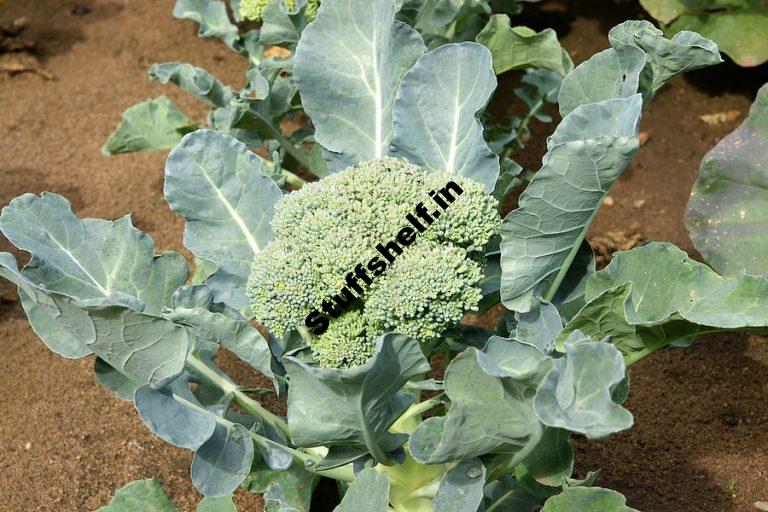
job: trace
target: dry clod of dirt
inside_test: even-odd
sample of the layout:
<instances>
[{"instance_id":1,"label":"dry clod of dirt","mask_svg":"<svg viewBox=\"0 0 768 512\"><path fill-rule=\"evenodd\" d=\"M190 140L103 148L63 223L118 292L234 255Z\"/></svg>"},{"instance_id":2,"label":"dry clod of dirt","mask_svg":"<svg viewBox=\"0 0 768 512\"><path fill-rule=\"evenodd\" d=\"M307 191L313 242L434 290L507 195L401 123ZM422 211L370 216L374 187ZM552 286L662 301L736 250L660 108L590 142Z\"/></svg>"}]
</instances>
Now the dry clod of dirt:
<instances>
[{"instance_id":1,"label":"dry clod of dirt","mask_svg":"<svg viewBox=\"0 0 768 512\"><path fill-rule=\"evenodd\" d=\"M647 239L640 231L638 225L632 225L628 230L609 231L599 235L593 236L588 240L595 253L596 263L598 268L603 268L610 262L612 257L615 252L628 250L638 246Z\"/></svg>"},{"instance_id":2,"label":"dry clod of dirt","mask_svg":"<svg viewBox=\"0 0 768 512\"><path fill-rule=\"evenodd\" d=\"M741 111L737 110L729 110L710 114L698 116L700 120L711 126L713 126L738 120L741 116Z\"/></svg>"},{"instance_id":3,"label":"dry clod of dirt","mask_svg":"<svg viewBox=\"0 0 768 512\"><path fill-rule=\"evenodd\" d=\"M38 58L34 53L36 46L35 41L24 37L23 33L27 27L28 21L26 17L19 17L10 22L0 24L0 75L13 75L26 72L34 73L48 80L53 79L53 75L42 67Z\"/></svg>"},{"instance_id":4,"label":"dry clod of dirt","mask_svg":"<svg viewBox=\"0 0 768 512\"><path fill-rule=\"evenodd\" d=\"M615 203L615 202L614 198L610 196L606 196L603 201L603 205L608 207L612 207Z\"/></svg>"},{"instance_id":5,"label":"dry clod of dirt","mask_svg":"<svg viewBox=\"0 0 768 512\"><path fill-rule=\"evenodd\" d=\"M647 143L651 136L651 132L649 131L640 131L638 134L639 144L641 147L645 145Z\"/></svg>"},{"instance_id":6,"label":"dry clod of dirt","mask_svg":"<svg viewBox=\"0 0 768 512\"><path fill-rule=\"evenodd\" d=\"M268 58L272 57L277 58L286 58L291 56L292 52L289 50L281 47L273 46L268 46L265 50L263 54L264 58Z\"/></svg>"},{"instance_id":7,"label":"dry clod of dirt","mask_svg":"<svg viewBox=\"0 0 768 512\"><path fill-rule=\"evenodd\" d=\"M645 199L638 199L633 202L633 207L637 209L638 209L642 208L645 204Z\"/></svg>"},{"instance_id":8,"label":"dry clod of dirt","mask_svg":"<svg viewBox=\"0 0 768 512\"><path fill-rule=\"evenodd\" d=\"M768 502L764 501L754 502L754 507L758 510L766 512L768 512Z\"/></svg>"}]
</instances>

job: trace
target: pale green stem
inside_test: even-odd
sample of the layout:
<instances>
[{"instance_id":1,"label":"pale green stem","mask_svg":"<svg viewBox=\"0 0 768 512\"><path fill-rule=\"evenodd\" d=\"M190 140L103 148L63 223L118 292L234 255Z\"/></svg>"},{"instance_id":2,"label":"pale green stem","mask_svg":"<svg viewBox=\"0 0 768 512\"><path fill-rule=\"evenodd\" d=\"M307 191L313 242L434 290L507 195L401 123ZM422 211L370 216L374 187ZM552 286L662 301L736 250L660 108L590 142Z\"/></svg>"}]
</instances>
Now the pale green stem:
<instances>
[{"instance_id":1,"label":"pale green stem","mask_svg":"<svg viewBox=\"0 0 768 512\"><path fill-rule=\"evenodd\" d=\"M287 183L297 188L301 188L305 184L308 182L297 175L285 169L281 168L281 173L285 178Z\"/></svg>"}]
</instances>

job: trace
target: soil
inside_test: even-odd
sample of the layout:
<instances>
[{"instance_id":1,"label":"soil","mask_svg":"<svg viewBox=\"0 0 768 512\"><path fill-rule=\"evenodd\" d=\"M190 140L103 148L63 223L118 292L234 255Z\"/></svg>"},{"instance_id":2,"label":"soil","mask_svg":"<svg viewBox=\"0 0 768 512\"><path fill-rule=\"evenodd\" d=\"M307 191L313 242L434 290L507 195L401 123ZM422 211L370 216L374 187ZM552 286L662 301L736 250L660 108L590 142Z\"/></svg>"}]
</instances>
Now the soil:
<instances>
[{"instance_id":1,"label":"soil","mask_svg":"<svg viewBox=\"0 0 768 512\"><path fill-rule=\"evenodd\" d=\"M244 62L218 42L196 38L194 25L171 18L173 1L129 0L7 0L0 8L0 27L25 16L24 44L13 50L42 70L0 74L0 205L25 192L53 191L69 198L77 215L114 219L132 211L135 225L154 237L158 250L184 250L181 245L182 221L171 213L162 199L163 152L103 157L99 150L127 106L164 93L193 119L200 119L205 109L180 91L148 82L145 72L153 62L180 60L201 66L236 87L244 83ZM768 343L755 335L702 336L691 348L663 351L632 367L632 393L627 405L636 417L633 429L599 442L575 441L578 476L591 469L602 468L597 484L623 492L632 507L649 512L754 511L753 502L768 500ZM192 510L200 497L189 481L190 452L166 445L145 428L129 403L121 402L94 381L91 359L66 360L48 351L29 328L12 286L0 285L0 333L4 355L0 362L0 471L0 511L90 511L107 503L114 490L137 478L158 477L182 510ZM758 87L768 80L767 67L747 70L727 64L675 80L648 108L640 129L648 134L644 147L610 193L612 204L602 209L589 235L602 255L644 240L667 240L696 256L683 224L685 206L703 154L743 119ZM549 1L526 9L519 22L538 29L553 26L577 63L607 46L607 29L624 19L643 16L635 2ZM517 158L528 169L538 168L545 138L554 125L535 125L533 140ZM491 109L501 115L513 102L514 76L503 76ZM225 356L221 365L243 384L266 385L243 365ZM240 510L261 510L261 499L239 490L236 497ZM0 250L12 250L9 242L1 240Z\"/></svg>"}]
</instances>

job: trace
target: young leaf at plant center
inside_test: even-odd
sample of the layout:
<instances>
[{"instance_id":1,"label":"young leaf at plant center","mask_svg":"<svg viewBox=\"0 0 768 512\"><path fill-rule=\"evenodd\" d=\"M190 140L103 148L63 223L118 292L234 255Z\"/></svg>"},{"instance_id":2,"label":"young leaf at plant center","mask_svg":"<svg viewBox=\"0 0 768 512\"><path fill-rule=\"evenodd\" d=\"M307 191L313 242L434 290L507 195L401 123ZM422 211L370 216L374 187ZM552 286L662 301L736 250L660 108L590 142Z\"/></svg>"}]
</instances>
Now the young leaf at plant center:
<instances>
[{"instance_id":1,"label":"young leaf at plant center","mask_svg":"<svg viewBox=\"0 0 768 512\"><path fill-rule=\"evenodd\" d=\"M389 482L388 475L373 468L367 468L358 474L356 479L349 488L342 499L341 503L334 509L334 512L358 512L364 510L371 512L385 512L388 510Z\"/></svg>"},{"instance_id":2,"label":"young leaf at plant center","mask_svg":"<svg viewBox=\"0 0 768 512\"><path fill-rule=\"evenodd\" d=\"M170 154L166 166L164 194L171 208L186 219L184 243L194 254L218 265L218 271L234 278L226 284L233 288L219 286L220 282L209 278L206 282L213 290L217 300L230 291L236 295L227 303L237 309L247 308L248 302L244 289L254 255L260 251L272 237L270 222L274 213L274 206L282 197L282 193L272 180L261 174L261 160L244 145L230 136L208 130L199 130L186 136Z\"/></svg>"},{"instance_id":3,"label":"young leaf at plant center","mask_svg":"<svg viewBox=\"0 0 768 512\"><path fill-rule=\"evenodd\" d=\"M187 63L177 62L156 63L150 68L149 75L150 80L156 80L163 84L173 83L202 101L213 107L221 107L226 105L233 99L233 93L230 87L224 85L205 70Z\"/></svg>"},{"instance_id":4,"label":"young leaf at plant center","mask_svg":"<svg viewBox=\"0 0 768 512\"><path fill-rule=\"evenodd\" d=\"M735 276L743 270L751 274L768 275L768 237L764 236L768 216L768 150L768 85L764 85L759 91L746 120L734 131L725 137L705 155L700 168L699 176L692 190L686 213L686 226L690 233L692 242L707 263L722 275Z\"/></svg>"},{"instance_id":5,"label":"young leaf at plant center","mask_svg":"<svg viewBox=\"0 0 768 512\"><path fill-rule=\"evenodd\" d=\"M365 365L344 369L311 367L292 357L285 357L283 361L291 381L288 396L288 420L294 445L303 447L324 445L329 446L338 445L358 448L361 455L369 451L380 461L389 462L388 453L400 447L405 440L404 436L389 433L388 429L411 404L413 397L400 391L407 381L428 371L430 366L422 353L418 342L403 335L387 334L376 341L376 353Z\"/></svg>"},{"instance_id":6,"label":"young leaf at plant center","mask_svg":"<svg viewBox=\"0 0 768 512\"><path fill-rule=\"evenodd\" d=\"M576 487L564 490L563 493L548 499L541 510L541 512L640 512L625 505L626 501L622 495L614 491L597 487Z\"/></svg>"},{"instance_id":7,"label":"young leaf at plant center","mask_svg":"<svg viewBox=\"0 0 768 512\"><path fill-rule=\"evenodd\" d=\"M109 505L98 508L96 512L134 512L140 510L144 512L178 512L178 509L165 492L162 486L153 478L149 479L134 481L117 490Z\"/></svg>"},{"instance_id":8,"label":"young leaf at plant center","mask_svg":"<svg viewBox=\"0 0 768 512\"><path fill-rule=\"evenodd\" d=\"M476 117L485 107L496 86L496 80L491 67L491 56L487 49L476 43L465 42L458 44L447 44L421 56L403 78L395 99L392 115L394 126L390 155L404 158L428 170L445 171L470 178L484 185L487 191L493 191L499 172L499 157L489 149L483 138L483 127ZM435 90L434 84L439 82L441 86Z\"/></svg>"},{"instance_id":9,"label":"young leaf at plant center","mask_svg":"<svg viewBox=\"0 0 768 512\"><path fill-rule=\"evenodd\" d=\"M545 425L565 429L582 434L591 439L602 437L632 427L633 419L631 413L614 402L612 395L613 388L624 380L626 369L621 352L608 343L583 341L575 344L566 343L567 356L553 361L553 367L538 387L534 403L536 414Z\"/></svg>"},{"instance_id":10,"label":"young leaf at plant center","mask_svg":"<svg viewBox=\"0 0 768 512\"><path fill-rule=\"evenodd\" d=\"M526 27L521 26L511 27L509 17L504 14L493 14L487 24L477 36L476 40L488 48L493 56L493 67L496 74L500 74L510 70L530 68L534 67L552 70L564 76L573 69L573 63L567 52L560 46L555 31L551 29L546 29L538 33Z\"/></svg>"},{"instance_id":11,"label":"young leaf at plant center","mask_svg":"<svg viewBox=\"0 0 768 512\"><path fill-rule=\"evenodd\" d=\"M542 427L533 410L533 391L546 370L548 359L542 352L538 357L527 352L540 352L534 347L511 340L493 337L483 352L470 347L455 358L447 368L445 376L446 393L451 400L451 406L446 416L429 418L417 427L410 439L409 447L414 458L421 463L430 464L459 460L500 451L519 461L531 450L541 437ZM477 400L477 396L495 396L496 400Z\"/></svg>"},{"instance_id":12,"label":"young leaf at plant center","mask_svg":"<svg viewBox=\"0 0 768 512\"><path fill-rule=\"evenodd\" d=\"M348 165L386 155L392 134L392 107L398 85L405 74L426 50L419 34L406 25L395 21L395 0L335 0L322 3L316 19L304 31L296 49L294 71L296 86L300 92L304 108L316 128L315 139L327 150L336 154L347 165L337 166L332 170L341 170ZM346 27L342 32L337 29L342 26Z\"/></svg>"},{"instance_id":13,"label":"young leaf at plant center","mask_svg":"<svg viewBox=\"0 0 768 512\"><path fill-rule=\"evenodd\" d=\"M110 136L102 149L102 153L106 155L140 151L149 151L171 149L180 141L184 134L195 129L196 125L191 125L184 114L163 95L155 99L150 99L132 106L125 110L122 115L122 120L116 129Z\"/></svg>"}]
</instances>

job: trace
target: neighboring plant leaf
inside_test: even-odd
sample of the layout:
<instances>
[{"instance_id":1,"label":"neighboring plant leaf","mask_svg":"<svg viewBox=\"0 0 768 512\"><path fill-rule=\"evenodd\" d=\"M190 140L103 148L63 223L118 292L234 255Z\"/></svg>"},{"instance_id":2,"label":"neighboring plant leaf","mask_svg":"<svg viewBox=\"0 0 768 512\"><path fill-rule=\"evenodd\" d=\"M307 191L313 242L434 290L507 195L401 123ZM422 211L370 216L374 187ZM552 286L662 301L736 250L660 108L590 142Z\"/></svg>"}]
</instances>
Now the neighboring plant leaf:
<instances>
[{"instance_id":1,"label":"neighboring plant leaf","mask_svg":"<svg viewBox=\"0 0 768 512\"><path fill-rule=\"evenodd\" d=\"M358 474L355 480L344 495L341 502L334 510L334 512L359 512L364 510L367 512L387 512L388 508L389 488L389 479L386 473L381 472L374 468L367 468Z\"/></svg>"},{"instance_id":2,"label":"neighboring plant leaf","mask_svg":"<svg viewBox=\"0 0 768 512\"><path fill-rule=\"evenodd\" d=\"M134 512L138 511L147 512L178 512L178 509L165 492L162 486L153 478L135 481L124 486L116 492L109 505L101 507L95 512Z\"/></svg>"},{"instance_id":3,"label":"neighboring plant leaf","mask_svg":"<svg viewBox=\"0 0 768 512\"><path fill-rule=\"evenodd\" d=\"M412 397L400 391L409 380L428 371L430 366L422 353L417 341L400 334L386 334L376 341L376 354L364 365L346 369L311 367L295 358L286 356L283 361L291 381L288 396L288 419L293 444L304 447L325 445L330 446L336 445L356 447L364 452L369 450L378 460L388 460L387 453L399 448L405 440L403 436L389 433L388 429L405 411L412 401Z\"/></svg>"},{"instance_id":4,"label":"neighboring plant leaf","mask_svg":"<svg viewBox=\"0 0 768 512\"><path fill-rule=\"evenodd\" d=\"M213 107L222 107L226 105L232 100L233 96L231 88L224 85L205 70L184 62L169 62L165 63L156 63L150 68L149 75L150 80L157 80L163 84L172 83L204 102Z\"/></svg>"},{"instance_id":5,"label":"neighboring plant leaf","mask_svg":"<svg viewBox=\"0 0 768 512\"><path fill-rule=\"evenodd\" d=\"M441 480L436 494L432 502L433 512L461 512L476 511L481 504L484 496L483 491L485 483L486 468L478 458L472 458L460 462L448 471Z\"/></svg>"},{"instance_id":6,"label":"neighboring plant leaf","mask_svg":"<svg viewBox=\"0 0 768 512\"><path fill-rule=\"evenodd\" d=\"M411 435L409 447L414 458L421 463L430 464L459 460L495 452L514 455L514 460L522 460L538 441L542 432L542 427L533 410L533 391L546 370L548 358L534 347L511 340L492 337L483 353L471 347L454 359L445 371L445 390L452 403L446 416L428 418ZM493 400L478 400L477 396L497 397Z\"/></svg>"},{"instance_id":7,"label":"neighboring plant leaf","mask_svg":"<svg viewBox=\"0 0 768 512\"><path fill-rule=\"evenodd\" d=\"M567 52L560 46L555 31L551 29L546 29L538 33L524 26L511 27L509 17L505 14L495 14L490 17L488 23L478 35L476 40L488 48L493 56L493 69L498 74L511 70L524 69L536 67L552 70L564 76L573 69L573 63Z\"/></svg>"},{"instance_id":8,"label":"neighboring plant leaf","mask_svg":"<svg viewBox=\"0 0 768 512\"><path fill-rule=\"evenodd\" d=\"M540 512L640 512L625 505L626 501L622 495L614 491L597 487L576 487L565 489L561 494L549 498Z\"/></svg>"},{"instance_id":9,"label":"neighboring plant leaf","mask_svg":"<svg viewBox=\"0 0 768 512\"><path fill-rule=\"evenodd\" d=\"M229 20L226 4L219 0L177 0L172 14L177 18L191 20L199 24L197 35L202 38L219 38L228 46L235 48L235 43L239 38L239 32L236 26Z\"/></svg>"},{"instance_id":10,"label":"neighboring plant leaf","mask_svg":"<svg viewBox=\"0 0 768 512\"><path fill-rule=\"evenodd\" d=\"M45 192L39 197L29 193L16 198L4 208L0 217L0 228L14 245L32 254L33 258L22 273L34 282L43 284L47 290L61 293L78 300L104 299L112 303L124 303L131 300L146 313L158 313L169 303L172 292L184 283L188 274L186 262L179 254L170 252L154 257L154 244L151 238L132 226L130 217L126 216L113 222L97 219L79 219L72 213L70 204L64 197Z\"/></svg>"},{"instance_id":11,"label":"neighboring plant leaf","mask_svg":"<svg viewBox=\"0 0 768 512\"><path fill-rule=\"evenodd\" d=\"M691 240L706 262L720 274L734 276L744 270L749 273L759 275L768 275L768 238L764 235L768 221L768 118L768 84L761 88L746 120L734 131L725 137L705 155L700 168L699 176L692 190L686 216L686 225L691 235Z\"/></svg>"},{"instance_id":12,"label":"neighboring plant leaf","mask_svg":"<svg viewBox=\"0 0 768 512\"><path fill-rule=\"evenodd\" d=\"M470 178L484 185L489 193L493 190L499 173L499 157L491 151L483 138L483 128L477 117L485 107L496 86L496 79L491 66L491 56L487 49L475 42L444 45L421 56L403 78L396 96L393 109L394 133L390 153L394 156L403 157L424 168L436 171L445 171Z\"/></svg>"},{"instance_id":13,"label":"neighboring plant leaf","mask_svg":"<svg viewBox=\"0 0 768 512\"><path fill-rule=\"evenodd\" d=\"M684 30L693 31L716 42L720 50L733 59L738 65L746 67L758 66L768 60L768 41L764 36L768 31L768 12L763 0L748 0L736 2L724 0L640 0L641 4L652 16L658 20L670 36Z\"/></svg>"},{"instance_id":14,"label":"neighboring plant leaf","mask_svg":"<svg viewBox=\"0 0 768 512\"><path fill-rule=\"evenodd\" d=\"M613 388L624 380L626 370L622 353L611 344L598 342L579 342L574 344L566 343L567 356L554 360L552 369L538 387L534 402L536 414L545 425L565 429L582 434L591 439L599 438L632 427L633 419L631 413L613 401L612 392Z\"/></svg>"},{"instance_id":15,"label":"neighboring plant leaf","mask_svg":"<svg viewBox=\"0 0 768 512\"><path fill-rule=\"evenodd\" d=\"M489 483L484 490L485 497L484 502L485 510L492 510L495 512L538 512L541 508L540 499L526 492L512 476L506 476Z\"/></svg>"},{"instance_id":16,"label":"neighboring plant leaf","mask_svg":"<svg viewBox=\"0 0 768 512\"><path fill-rule=\"evenodd\" d=\"M150 99L132 106L125 110L122 115L122 120L116 129L110 136L102 149L102 153L106 155L142 151L152 151L172 148L179 142L184 134L194 129L182 112L163 95L155 99Z\"/></svg>"},{"instance_id":17,"label":"neighboring plant leaf","mask_svg":"<svg viewBox=\"0 0 768 512\"><path fill-rule=\"evenodd\" d=\"M544 486L555 487L560 487L567 484L573 472L574 458L572 449L568 442L570 434L567 430L547 427L544 431L541 440L521 464L526 468L526 476Z\"/></svg>"},{"instance_id":18,"label":"neighboring plant leaf","mask_svg":"<svg viewBox=\"0 0 768 512\"><path fill-rule=\"evenodd\" d=\"M215 429L211 436L195 453L191 468L191 475L194 486L204 495L217 497L230 495L243 481L248 474L250 470L254 454L253 442L247 429L240 425L236 424L231 428L217 423Z\"/></svg>"},{"instance_id":19,"label":"neighboring plant leaf","mask_svg":"<svg viewBox=\"0 0 768 512\"><path fill-rule=\"evenodd\" d=\"M233 307L239 308L247 304L244 289L254 255L262 250L272 236L270 224L276 203L282 198L282 193L275 183L261 173L261 160L233 137L210 130L200 130L187 135L169 155L166 167L164 193L169 205L186 220L184 243L194 254L217 265L219 270L234 278L225 284L231 288L217 287L218 281L206 281L218 300L229 290L243 297Z\"/></svg>"},{"instance_id":20,"label":"neighboring plant leaf","mask_svg":"<svg viewBox=\"0 0 768 512\"><path fill-rule=\"evenodd\" d=\"M296 49L294 71L296 86L301 93L302 105L316 128L315 139L327 150L334 153L348 166L360 161L383 157L387 152L392 133L392 107L398 86L405 73L425 50L421 37L407 25L395 21L395 0L337 0L329 2L322 2L316 20L307 26ZM345 168L337 163L333 170Z\"/></svg>"}]
</instances>

